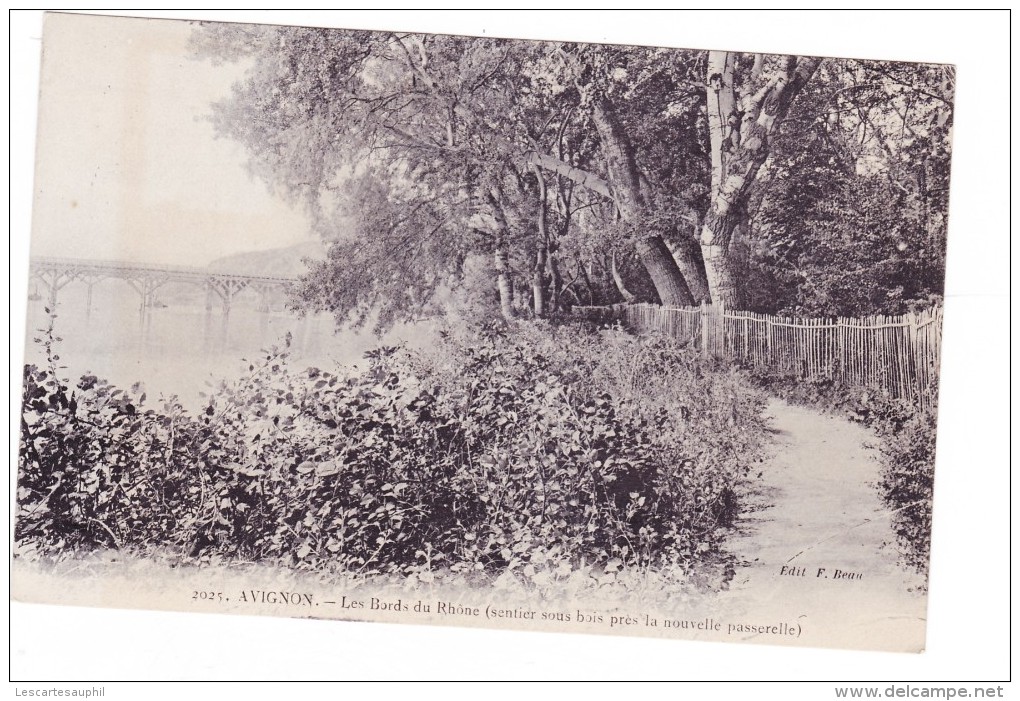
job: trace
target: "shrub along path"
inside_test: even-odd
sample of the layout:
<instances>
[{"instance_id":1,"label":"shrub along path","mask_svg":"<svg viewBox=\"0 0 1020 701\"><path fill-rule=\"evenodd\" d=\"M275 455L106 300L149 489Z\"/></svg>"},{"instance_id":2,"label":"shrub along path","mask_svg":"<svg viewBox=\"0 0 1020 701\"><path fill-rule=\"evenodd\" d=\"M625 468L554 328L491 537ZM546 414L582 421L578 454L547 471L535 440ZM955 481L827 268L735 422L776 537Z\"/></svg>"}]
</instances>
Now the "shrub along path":
<instances>
[{"instance_id":1,"label":"shrub along path","mask_svg":"<svg viewBox=\"0 0 1020 701\"><path fill-rule=\"evenodd\" d=\"M718 602L727 616L740 618L751 614L800 623L804 632L800 643L871 649L923 650L927 598L919 590L922 578L900 566L889 514L875 486L882 470L877 450L870 446L878 440L862 425L773 399L769 406L776 438L775 455L767 461L753 491L729 548L738 561L735 577ZM780 642L771 637L761 642Z\"/></svg>"}]
</instances>

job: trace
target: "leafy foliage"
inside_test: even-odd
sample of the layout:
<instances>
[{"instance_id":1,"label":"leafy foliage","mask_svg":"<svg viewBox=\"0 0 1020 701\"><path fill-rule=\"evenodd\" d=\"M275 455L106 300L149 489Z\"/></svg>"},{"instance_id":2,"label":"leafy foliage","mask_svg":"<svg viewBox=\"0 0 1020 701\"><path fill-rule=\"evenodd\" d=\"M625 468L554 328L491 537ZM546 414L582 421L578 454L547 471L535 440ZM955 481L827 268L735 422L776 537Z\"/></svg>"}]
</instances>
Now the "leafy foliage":
<instances>
[{"instance_id":1,"label":"leafy foliage","mask_svg":"<svg viewBox=\"0 0 1020 701\"><path fill-rule=\"evenodd\" d=\"M787 57L731 54L736 101L717 116L708 106L715 89L705 52L643 47L584 45L397 33L213 24L199 26L192 40L194 51L214 61L244 60L249 68L229 98L214 106L216 132L246 146L254 174L308 213L314 229L334 250L306 279L299 298L304 307L331 311L342 321L363 322L375 312L381 325L437 312L436 298L470 280L469 261L488 256L490 284L468 291L488 295L502 275L503 314L529 317L578 305L661 299L673 262L636 245L651 235L679 245L685 276L708 284L703 254L695 239L717 229L737 291L725 302L758 311L818 315L892 314L930 303L942 293L954 77L952 67L855 60L826 60L813 70L769 138L749 135L773 87L789 82ZM733 174L746 178L737 202L722 223L712 220L722 176L712 168L741 152L751 159ZM712 147L709 123L714 117L728 136Z\"/></svg>"},{"instance_id":2,"label":"leafy foliage","mask_svg":"<svg viewBox=\"0 0 1020 701\"><path fill-rule=\"evenodd\" d=\"M753 275L751 306L756 310L802 316L861 316L873 314L901 314L940 300L944 281L953 77L948 67L857 61L823 63L822 74L797 103L784 138L778 138L758 195L748 243Z\"/></svg>"},{"instance_id":3,"label":"leafy foliage","mask_svg":"<svg viewBox=\"0 0 1020 701\"><path fill-rule=\"evenodd\" d=\"M884 468L879 485L887 505L895 511L893 523L899 541L903 548L905 563L926 575L928 568L930 552L936 447L936 412L917 413L905 411L903 407L893 405L871 414L869 419L882 441L880 449L883 458Z\"/></svg>"},{"instance_id":4,"label":"leafy foliage","mask_svg":"<svg viewBox=\"0 0 1020 701\"><path fill-rule=\"evenodd\" d=\"M413 356L389 347L367 354L368 367L340 375L316 369L288 370L286 348L266 350L241 383L220 386L196 415L171 398L150 409L139 387L122 391L89 374L70 386L51 368L25 367L16 542L19 556L61 559L107 549L190 562L263 562L308 570L397 575L427 581L440 572L467 577L507 574L540 584L583 567L595 568L610 579L622 567L643 566L683 572L717 554L720 540L737 513L736 487L758 454L761 398L743 390L733 373L703 364L663 339L644 342L619 332L563 328L508 333L491 327L478 334L452 334L428 355ZM651 387L670 387L671 396L648 402ZM722 421L726 429L703 430Z\"/></svg>"}]
</instances>

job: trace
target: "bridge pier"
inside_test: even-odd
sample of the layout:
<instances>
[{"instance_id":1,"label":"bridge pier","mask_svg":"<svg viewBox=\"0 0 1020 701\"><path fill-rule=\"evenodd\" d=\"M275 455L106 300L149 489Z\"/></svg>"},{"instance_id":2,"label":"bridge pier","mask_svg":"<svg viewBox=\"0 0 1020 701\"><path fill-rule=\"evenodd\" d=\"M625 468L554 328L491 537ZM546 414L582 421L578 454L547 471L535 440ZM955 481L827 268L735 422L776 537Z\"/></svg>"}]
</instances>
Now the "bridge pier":
<instances>
[{"instance_id":1,"label":"bridge pier","mask_svg":"<svg viewBox=\"0 0 1020 701\"><path fill-rule=\"evenodd\" d=\"M213 293L220 298L224 316L229 315L234 296L250 284L248 280L235 277L219 276L209 277L206 283L207 291L206 310L211 309L211 297Z\"/></svg>"},{"instance_id":2,"label":"bridge pier","mask_svg":"<svg viewBox=\"0 0 1020 701\"><path fill-rule=\"evenodd\" d=\"M152 307L155 301L155 292L169 280L163 276L158 277L146 275L135 278L125 278L126 282L140 295L140 304L139 309L142 314L147 309Z\"/></svg>"},{"instance_id":3,"label":"bridge pier","mask_svg":"<svg viewBox=\"0 0 1020 701\"><path fill-rule=\"evenodd\" d=\"M86 286L86 318L90 317L93 299L93 289L96 284L103 279L101 275L86 273L82 273L78 277Z\"/></svg>"},{"instance_id":4,"label":"bridge pier","mask_svg":"<svg viewBox=\"0 0 1020 701\"><path fill-rule=\"evenodd\" d=\"M261 283L252 283L248 286L257 293L258 297L256 308L257 311L263 313L267 313L271 311L271 306L270 295L271 289L269 285Z\"/></svg>"},{"instance_id":5,"label":"bridge pier","mask_svg":"<svg viewBox=\"0 0 1020 701\"><path fill-rule=\"evenodd\" d=\"M75 279L74 272L67 272L56 269L48 269L36 272L34 277L41 282L47 288L47 302L48 308L52 311L56 309L58 292L64 287Z\"/></svg>"}]
</instances>

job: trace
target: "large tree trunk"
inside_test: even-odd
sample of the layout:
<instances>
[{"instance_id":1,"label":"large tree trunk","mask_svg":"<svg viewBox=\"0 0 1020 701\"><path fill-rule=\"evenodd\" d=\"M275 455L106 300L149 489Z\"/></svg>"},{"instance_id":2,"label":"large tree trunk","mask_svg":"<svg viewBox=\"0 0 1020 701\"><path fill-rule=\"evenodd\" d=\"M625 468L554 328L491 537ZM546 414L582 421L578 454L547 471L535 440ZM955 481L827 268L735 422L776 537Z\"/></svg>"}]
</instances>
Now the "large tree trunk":
<instances>
[{"instance_id":1,"label":"large tree trunk","mask_svg":"<svg viewBox=\"0 0 1020 701\"><path fill-rule=\"evenodd\" d=\"M780 66L769 72L764 71L765 56L757 55L751 68L739 77L738 54L714 51L709 53L707 104L711 151L711 201L701 229L700 241L712 302L730 307L742 306L743 296L739 276L730 252L734 229L745 222L747 202L758 172L768 157L771 140L797 94L802 90L821 62L818 58L782 57ZM738 76L742 83L738 94Z\"/></svg>"},{"instance_id":2,"label":"large tree trunk","mask_svg":"<svg viewBox=\"0 0 1020 701\"><path fill-rule=\"evenodd\" d=\"M648 194L643 187L633 148L627 135L619 121L611 104L606 98L595 100L593 115L593 121L601 139L614 199L621 214L626 221L637 222L643 215L648 204Z\"/></svg>"},{"instance_id":3,"label":"large tree trunk","mask_svg":"<svg viewBox=\"0 0 1020 701\"><path fill-rule=\"evenodd\" d=\"M733 230L742 220L742 213L727 213L723 214L710 210L703 226L701 238L701 247L710 294L711 302L727 307L738 309L743 305L743 293L730 254L729 245Z\"/></svg>"},{"instance_id":4,"label":"large tree trunk","mask_svg":"<svg viewBox=\"0 0 1020 701\"><path fill-rule=\"evenodd\" d=\"M650 193L642 185L642 178L637 166L633 148L609 101L604 98L595 100L593 119L602 143L615 202L623 219L630 223L640 225L651 202ZM652 233L639 236L636 247L639 258L649 274L663 305L672 306L691 306L694 301L687 283L660 235Z\"/></svg>"},{"instance_id":5,"label":"large tree trunk","mask_svg":"<svg viewBox=\"0 0 1020 701\"><path fill-rule=\"evenodd\" d=\"M694 305L693 297L662 238L658 236L649 236L638 241L636 247L639 258L651 277L662 304L666 306L681 307Z\"/></svg>"},{"instance_id":6,"label":"large tree trunk","mask_svg":"<svg viewBox=\"0 0 1020 701\"><path fill-rule=\"evenodd\" d=\"M675 239L665 238L664 241L673 259L688 285L689 290L695 304L711 301L710 292L701 250L693 237L681 233Z\"/></svg>"}]
</instances>

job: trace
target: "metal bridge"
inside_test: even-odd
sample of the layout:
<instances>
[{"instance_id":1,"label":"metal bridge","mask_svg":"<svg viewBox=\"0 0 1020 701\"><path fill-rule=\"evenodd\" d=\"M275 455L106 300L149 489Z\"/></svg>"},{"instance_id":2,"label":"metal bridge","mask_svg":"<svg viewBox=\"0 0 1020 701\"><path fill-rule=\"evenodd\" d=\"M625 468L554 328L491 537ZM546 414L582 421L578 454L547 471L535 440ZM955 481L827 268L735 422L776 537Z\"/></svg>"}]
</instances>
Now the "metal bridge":
<instances>
[{"instance_id":1,"label":"metal bridge","mask_svg":"<svg viewBox=\"0 0 1020 701\"><path fill-rule=\"evenodd\" d=\"M298 280L294 277L263 276L234 273L198 268L117 261L46 257L33 257L30 261L30 278L46 288L50 307L55 308L58 292L74 281L86 285L86 309L91 310L93 288L98 282L108 279L123 279L139 294L141 311L155 304L157 290L171 282L182 282L202 287L206 292L206 310L211 309L215 298L220 301L224 314L228 314L233 300L242 290L249 289L257 293L259 311L269 311L269 293L278 290L284 291Z\"/></svg>"}]
</instances>

